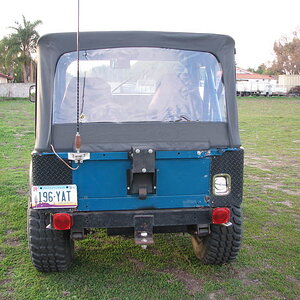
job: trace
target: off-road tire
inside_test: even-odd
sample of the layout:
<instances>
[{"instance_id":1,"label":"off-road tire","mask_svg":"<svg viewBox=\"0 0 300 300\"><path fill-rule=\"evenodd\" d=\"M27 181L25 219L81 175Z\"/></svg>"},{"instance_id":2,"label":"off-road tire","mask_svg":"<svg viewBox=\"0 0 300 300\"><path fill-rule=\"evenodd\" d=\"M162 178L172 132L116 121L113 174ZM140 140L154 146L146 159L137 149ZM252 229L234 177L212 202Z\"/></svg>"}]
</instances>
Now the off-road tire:
<instances>
[{"instance_id":1,"label":"off-road tire","mask_svg":"<svg viewBox=\"0 0 300 300\"><path fill-rule=\"evenodd\" d=\"M27 230L28 234L29 250L33 264L38 271L45 272L51 272L64 271L68 269L72 263L74 255L74 242L70 238L70 230L62 231L47 229L46 227L49 223L50 216L41 211L28 208L28 223Z\"/></svg>"},{"instance_id":2,"label":"off-road tire","mask_svg":"<svg viewBox=\"0 0 300 300\"><path fill-rule=\"evenodd\" d=\"M242 232L242 211L240 207L234 206L231 209L231 217L230 221L232 225L227 227L225 226L212 224L210 234L202 238L195 235L192 236L192 244L194 252L197 258L204 264L219 265L233 261L236 257L238 253L241 246Z\"/></svg>"}]
</instances>

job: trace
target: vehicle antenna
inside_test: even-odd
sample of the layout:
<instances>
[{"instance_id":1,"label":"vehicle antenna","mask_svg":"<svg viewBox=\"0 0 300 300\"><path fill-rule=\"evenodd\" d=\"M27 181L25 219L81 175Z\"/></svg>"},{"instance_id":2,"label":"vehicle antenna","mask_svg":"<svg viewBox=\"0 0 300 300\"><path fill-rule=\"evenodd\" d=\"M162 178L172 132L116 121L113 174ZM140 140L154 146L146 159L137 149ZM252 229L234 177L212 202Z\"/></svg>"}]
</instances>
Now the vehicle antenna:
<instances>
[{"instance_id":1,"label":"vehicle antenna","mask_svg":"<svg viewBox=\"0 0 300 300\"><path fill-rule=\"evenodd\" d=\"M77 92L76 119L76 126L75 145L75 149L79 154L81 145L80 126L80 115L79 117L80 109L80 88L79 83L80 85L79 70L79 59L80 61L79 54L79 30L80 10L80 0L78 0L77 7Z\"/></svg>"}]
</instances>

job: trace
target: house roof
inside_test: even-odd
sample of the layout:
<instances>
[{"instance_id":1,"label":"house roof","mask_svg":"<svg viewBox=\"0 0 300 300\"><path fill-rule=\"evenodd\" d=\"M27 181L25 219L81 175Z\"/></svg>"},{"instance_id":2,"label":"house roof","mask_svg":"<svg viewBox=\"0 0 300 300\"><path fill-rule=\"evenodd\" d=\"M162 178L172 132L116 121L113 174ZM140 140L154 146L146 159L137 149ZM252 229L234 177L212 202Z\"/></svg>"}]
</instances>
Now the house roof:
<instances>
[{"instance_id":1,"label":"house roof","mask_svg":"<svg viewBox=\"0 0 300 300\"><path fill-rule=\"evenodd\" d=\"M236 78L237 80L248 79L266 79L270 80L275 78L274 77L269 75L259 74L251 72L247 70L242 69L238 67L236 69Z\"/></svg>"},{"instance_id":2,"label":"house roof","mask_svg":"<svg viewBox=\"0 0 300 300\"><path fill-rule=\"evenodd\" d=\"M0 73L0 77L5 78L9 80L12 80L14 78L12 76L6 75L2 73Z\"/></svg>"},{"instance_id":3,"label":"house roof","mask_svg":"<svg viewBox=\"0 0 300 300\"><path fill-rule=\"evenodd\" d=\"M246 74L237 73L236 76L237 80L242 79L270 79L268 80L275 79L271 76L269 75L258 74L254 73Z\"/></svg>"}]
</instances>

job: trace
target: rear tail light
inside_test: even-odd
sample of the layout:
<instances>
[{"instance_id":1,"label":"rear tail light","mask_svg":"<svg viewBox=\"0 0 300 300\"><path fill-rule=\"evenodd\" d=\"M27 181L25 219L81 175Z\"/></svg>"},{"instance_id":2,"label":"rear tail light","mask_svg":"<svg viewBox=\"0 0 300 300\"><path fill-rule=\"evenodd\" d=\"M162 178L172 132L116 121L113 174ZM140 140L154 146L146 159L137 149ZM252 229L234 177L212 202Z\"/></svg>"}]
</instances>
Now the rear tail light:
<instances>
[{"instance_id":1,"label":"rear tail light","mask_svg":"<svg viewBox=\"0 0 300 300\"><path fill-rule=\"evenodd\" d=\"M53 227L57 230L67 230L71 229L71 228L73 224L73 219L71 215L66 213L57 213L52 216L52 223Z\"/></svg>"},{"instance_id":2,"label":"rear tail light","mask_svg":"<svg viewBox=\"0 0 300 300\"><path fill-rule=\"evenodd\" d=\"M230 218L230 210L227 208L214 208L212 211L212 223L215 224L224 224L229 222Z\"/></svg>"}]
</instances>

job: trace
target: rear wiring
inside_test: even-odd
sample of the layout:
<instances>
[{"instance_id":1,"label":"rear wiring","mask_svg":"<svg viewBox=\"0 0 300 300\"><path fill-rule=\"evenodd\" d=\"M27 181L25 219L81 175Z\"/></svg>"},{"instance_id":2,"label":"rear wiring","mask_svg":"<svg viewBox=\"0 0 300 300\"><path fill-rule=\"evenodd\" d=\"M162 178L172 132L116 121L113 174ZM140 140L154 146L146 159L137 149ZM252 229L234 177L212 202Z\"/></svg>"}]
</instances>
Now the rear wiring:
<instances>
[{"instance_id":1,"label":"rear wiring","mask_svg":"<svg viewBox=\"0 0 300 300\"><path fill-rule=\"evenodd\" d=\"M76 168L71 167L65 160L61 158L55 150L53 145L51 143L50 146L53 152L59 160L63 162L68 168L74 171L76 171L80 166L80 164L78 164Z\"/></svg>"}]
</instances>

